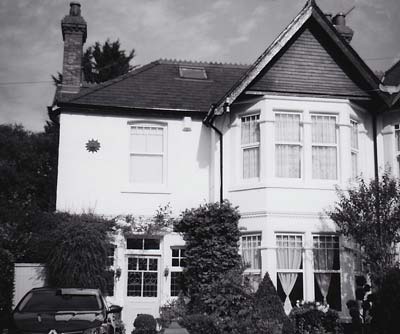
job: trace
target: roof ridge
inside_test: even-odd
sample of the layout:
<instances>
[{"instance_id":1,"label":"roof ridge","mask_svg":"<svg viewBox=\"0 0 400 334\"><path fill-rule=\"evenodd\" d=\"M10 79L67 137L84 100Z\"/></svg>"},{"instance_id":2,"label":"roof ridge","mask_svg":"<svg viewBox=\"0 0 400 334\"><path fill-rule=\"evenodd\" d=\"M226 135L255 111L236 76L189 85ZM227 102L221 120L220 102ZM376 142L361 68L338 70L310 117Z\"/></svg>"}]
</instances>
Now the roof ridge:
<instances>
[{"instance_id":1,"label":"roof ridge","mask_svg":"<svg viewBox=\"0 0 400 334\"><path fill-rule=\"evenodd\" d=\"M175 59L161 58L156 61L160 64L168 64L187 65L191 65L195 66L198 65L219 66L223 66L242 67L248 67L251 65L249 64L240 63L232 62L227 62L209 61L195 60Z\"/></svg>"}]
</instances>

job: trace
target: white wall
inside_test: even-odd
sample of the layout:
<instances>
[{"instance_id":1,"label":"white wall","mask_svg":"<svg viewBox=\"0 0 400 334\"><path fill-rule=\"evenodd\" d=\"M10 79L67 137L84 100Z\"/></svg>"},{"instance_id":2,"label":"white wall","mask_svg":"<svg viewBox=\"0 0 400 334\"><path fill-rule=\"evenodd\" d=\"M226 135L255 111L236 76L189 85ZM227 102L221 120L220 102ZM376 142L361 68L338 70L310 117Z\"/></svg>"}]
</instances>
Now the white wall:
<instances>
[{"instance_id":1,"label":"white wall","mask_svg":"<svg viewBox=\"0 0 400 334\"><path fill-rule=\"evenodd\" d=\"M33 288L42 287L45 285L45 269L44 265L40 264L28 263L16 263L14 269L15 269L14 278L14 283L15 291L14 289L13 307L15 307L21 299L27 292Z\"/></svg>"},{"instance_id":2,"label":"white wall","mask_svg":"<svg viewBox=\"0 0 400 334\"><path fill-rule=\"evenodd\" d=\"M153 119L167 124L167 185L164 189L135 188L129 184L129 175L128 171L129 161L129 121L142 120L144 118L109 116L65 114L61 114L58 185L57 190L57 209L62 211L79 212L92 211L99 214L116 215L124 214L145 215L153 215L158 206L170 202L174 213L178 214L184 209L196 206L209 199L210 149L210 129L204 126L200 119L192 121L192 131L184 133L182 118L176 119ZM101 146L99 152L91 153L86 150L85 145L89 139L99 140Z\"/></svg>"}]
</instances>

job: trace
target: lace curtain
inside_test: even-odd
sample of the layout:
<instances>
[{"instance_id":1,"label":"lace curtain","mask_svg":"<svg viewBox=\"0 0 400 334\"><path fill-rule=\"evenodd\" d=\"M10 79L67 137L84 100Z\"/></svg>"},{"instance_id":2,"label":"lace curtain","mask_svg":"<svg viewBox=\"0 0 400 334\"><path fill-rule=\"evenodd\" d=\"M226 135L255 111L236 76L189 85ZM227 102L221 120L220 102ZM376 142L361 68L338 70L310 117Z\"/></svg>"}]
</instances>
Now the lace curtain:
<instances>
[{"instance_id":1,"label":"lace curtain","mask_svg":"<svg viewBox=\"0 0 400 334\"><path fill-rule=\"evenodd\" d=\"M334 265L335 249L331 244L330 240L319 239L319 243L314 245L314 246L318 248L314 248L314 269L322 271L329 271L334 269ZM320 272L315 274L316 279L322 295L324 299L324 304L328 303L327 302L327 297L329 290L332 274L327 272Z\"/></svg>"},{"instance_id":2,"label":"lace curtain","mask_svg":"<svg viewBox=\"0 0 400 334\"><path fill-rule=\"evenodd\" d=\"M301 267L302 259L301 236L281 236L278 240L277 257L277 261L278 269L290 269L299 270ZM285 312L288 314L292 308L289 296L294 286L298 276L298 273L294 272L278 272L278 276L280 280L283 290L286 296L284 306Z\"/></svg>"}]
</instances>

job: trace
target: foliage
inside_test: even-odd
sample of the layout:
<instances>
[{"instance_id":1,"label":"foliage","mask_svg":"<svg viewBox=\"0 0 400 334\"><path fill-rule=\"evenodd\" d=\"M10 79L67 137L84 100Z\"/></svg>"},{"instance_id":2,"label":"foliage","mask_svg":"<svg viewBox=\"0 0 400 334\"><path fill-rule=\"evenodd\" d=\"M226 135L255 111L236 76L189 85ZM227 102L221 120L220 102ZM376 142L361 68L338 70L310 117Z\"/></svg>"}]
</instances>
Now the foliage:
<instances>
[{"instance_id":1,"label":"foliage","mask_svg":"<svg viewBox=\"0 0 400 334\"><path fill-rule=\"evenodd\" d=\"M371 311L372 319L371 324L377 333L384 334L394 333L398 332L400 315L400 269L396 268L393 268L386 273L384 277L380 288L373 296L372 310Z\"/></svg>"},{"instance_id":2,"label":"foliage","mask_svg":"<svg viewBox=\"0 0 400 334\"><path fill-rule=\"evenodd\" d=\"M183 294L180 294L177 299L175 299L167 303L160 307L160 319L162 327L165 328L174 320L175 320L179 322L186 314L186 305Z\"/></svg>"},{"instance_id":3,"label":"foliage","mask_svg":"<svg viewBox=\"0 0 400 334\"><path fill-rule=\"evenodd\" d=\"M120 44L119 40L111 42L108 38L102 45L98 42L87 48L83 55L82 64L84 80L89 83L101 83L115 78L132 70L134 67L129 64L135 55L135 50L133 49L126 55L124 50L120 50ZM52 76L53 81L57 85L62 83L62 74L58 72L57 76Z\"/></svg>"},{"instance_id":4,"label":"foliage","mask_svg":"<svg viewBox=\"0 0 400 334\"><path fill-rule=\"evenodd\" d=\"M340 233L353 239L362 248L365 262L369 268L372 282L378 287L382 279L382 274L395 265L395 244L400 242L400 189L398 181L390 176L387 170L379 180L372 180L368 183L362 179L359 180L358 185L346 191L337 189L338 200L333 209L326 214L337 224Z\"/></svg>"},{"instance_id":5,"label":"foliage","mask_svg":"<svg viewBox=\"0 0 400 334\"><path fill-rule=\"evenodd\" d=\"M132 215L123 216L119 216L115 218L116 227L121 230L123 234L127 237L137 234L142 234L153 235L159 233L168 232L172 231L173 223L173 218L171 217L172 211L169 203L164 206L159 206L154 216L152 217L142 217L144 216L135 217Z\"/></svg>"},{"instance_id":6,"label":"foliage","mask_svg":"<svg viewBox=\"0 0 400 334\"><path fill-rule=\"evenodd\" d=\"M205 334L203 333L212 334L218 334L220 333L216 325L216 321L215 317L205 314L191 314L193 315L188 315L183 318L182 325L192 334Z\"/></svg>"},{"instance_id":7,"label":"foliage","mask_svg":"<svg viewBox=\"0 0 400 334\"><path fill-rule=\"evenodd\" d=\"M339 316L338 312L330 309L325 306L322 306L317 303L309 302L297 307L293 308L289 316L293 323L295 327L295 334L317 334L326 333L339 334L343 333L343 330L339 320Z\"/></svg>"},{"instance_id":8,"label":"foliage","mask_svg":"<svg viewBox=\"0 0 400 334\"><path fill-rule=\"evenodd\" d=\"M43 212L49 212L55 209L57 169L58 136L52 125L48 122L43 133L33 133L24 129L21 125L0 125L0 247L8 250L13 253L16 261L22 261L31 260L31 253L30 246L33 236L36 232L41 233L37 217Z\"/></svg>"},{"instance_id":9,"label":"foliage","mask_svg":"<svg viewBox=\"0 0 400 334\"><path fill-rule=\"evenodd\" d=\"M0 276L0 330L3 324L4 326L8 319L12 309L13 290L14 276L14 260L12 254L7 250L0 248L0 269L1 267Z\"/></svg>"},{"instance_id":10,"label":"foliage","mask_svg":"<svg viewBox=\"0 0 400 334\"><path fill-rule=\"evenodd\" d=\"M132 334L155 334L156 332L156 328L157 324L156 321L152 315L146 314L138 314L134 322L134 326L135 328L132 332Z\"/></svg>"},{"instance_id":11,"label":"foliage","mask_svg":"<svg viewBox=\"0 0 400 334\"><path fill-rule=\"evenodd\" d=\"M107 251L111 245L109 234L113 228L113 222L101 217L90 214L74 215L63 213L59 213L54 215L59 222L49 235L49 239L52 239L54 247L50 253L47 262L47 275L49 286L61 287L100 288L103 292L107 292L107 278L109 275L107 265Z\"/></svg>"},{"instance_id":12,"label":"foliage","mask_svg":"<svg viewBox=\"0 0 400 334\"><path fill-rule=\"evenodd\" d=\"M290 320L286 314L281 300L267 272L264 277L255 295L255 306L260 315L263 320L268 322L272 324L278 324L283 327L283 332L288 334L293 332L293 326Z\"/></svg>"},{"instance_id":13,"label":"foliage","mask_svg":"<svg viewBox=\"0 0 400 334\"><path fill-rule=\"evenodd\" d=\"M187 265L184 271L185 281L188 287L188 292L190 299L189 306L192 312L213 312L215 303L218 303L212 291L212 285L221 280L226 273L233 269L241 268L241 260L238 251L239 234L238 223L240 216L237 209L233 207L227 200L221 203L209 203L194 209L186 210L182 213L181 219L175 223L174 227L176 231L182 233L186 244L186 249L185 253L187 261Z\"/></svg>"}]
</instances>

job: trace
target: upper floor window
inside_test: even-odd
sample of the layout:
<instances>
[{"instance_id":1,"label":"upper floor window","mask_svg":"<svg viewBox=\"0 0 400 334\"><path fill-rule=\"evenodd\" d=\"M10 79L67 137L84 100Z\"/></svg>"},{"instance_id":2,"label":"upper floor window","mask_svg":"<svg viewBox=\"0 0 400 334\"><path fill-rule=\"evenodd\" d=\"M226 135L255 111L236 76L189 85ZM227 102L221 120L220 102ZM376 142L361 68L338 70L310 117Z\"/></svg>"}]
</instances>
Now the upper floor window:
<instances>
[{"instance_id":1,"label":"upper floor window","mask_svg":"<svg viewBox=\"0 0 400 334\"><path fill-rule=\"evenodd\" d=\"M164 183L165 173L165 127L154 124L155 125L142 124L138 123L131 126L130 133L130 182L133 183L160 184Z\"/></svg>"},{"instance_id":2,"label":"upper floor window","mask_svg":"<svg viewBox=\"0 0 400 334\"><path fill-rule=\"evenodd\" d=\"M255 115L241 117L241 139L242 161L242 174L244 179L258 178L260 175L260 135L259 118L259 114Z\"/></svg>"},{"instance_id":3,"label":"upper floor window","mask_svg":"<svg viewBox=\"0 0 400 334\"><path fill-rule=\"evenodd\" d=\"M337 156L338 152L337 145L337 128L336 130L337 120L336 116L330 115L311 115L312 127L312 175L313 179L324 179L337 180Z\"/></svg>"},{"instance_id":4,"label":"upper floor window","mask_svg":"<svg viewBox=\"0 0 400 334\"><path fill-rule=\"evenodd\" d=\"M355 179L358 175L358 154L359 150L358 135L358 123L355 121L351 120L350 125L351 123L351 154L352 174L352 178Z\"/></svg>"},{"instance_id":5,"label":"upper floor window","mask_svg":"<svg viewBox=\"0 0 400 334\"><path fill-rule=\"evenodd\" d=\"M397 165L397 171L399 177L400 175L400 124L396 124L395 127L395 153Z\"/></svg>"},{"instance_id":6,"label":"upper floor window","mask_svg":"<svg viewBox=\"0 0 400 334\"><path fill-rule=\"evenodd\" d=\"M294 178L301 178L301 165L302 147L300 114L277 112L275 114L275 173L277 177Z\"/></svg>"},{"instance_id":7,"label":"upper floor window","mask_svg":"<svg viewBox=\"0 0 400 334\"><path fill-rule=\"evenodd\" d=\"M261 234L254 234L252 235L245 235L241 236L241 247L242 259L247 269L254 270L261 270L261 256L260 252L261 240Z\"/></svg>"}]
</instances>

